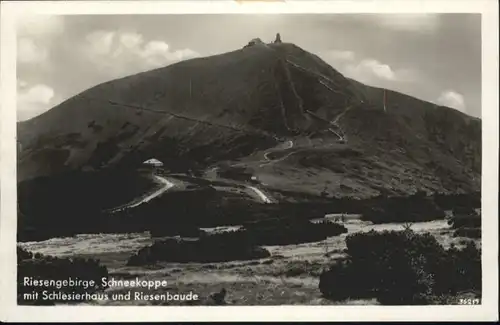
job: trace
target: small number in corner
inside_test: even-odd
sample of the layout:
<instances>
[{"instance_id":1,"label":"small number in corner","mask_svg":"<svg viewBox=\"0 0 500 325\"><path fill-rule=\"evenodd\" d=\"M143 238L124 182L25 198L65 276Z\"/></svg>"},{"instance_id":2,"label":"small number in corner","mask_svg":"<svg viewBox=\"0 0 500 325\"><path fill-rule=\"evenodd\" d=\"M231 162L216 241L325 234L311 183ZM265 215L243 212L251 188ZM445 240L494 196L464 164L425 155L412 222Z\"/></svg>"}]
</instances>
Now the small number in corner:
<instances>
[{"instance_id":1,"label":"small number in corner","mask_svg":"<svg viewBox=\"0 0 500 325\"><path fill-rule=\"evenodd\" d=\"M458 302L461 305L480 305L481 303L481 299L477 298L460 298Z\"/></svg>"}]
</instances>

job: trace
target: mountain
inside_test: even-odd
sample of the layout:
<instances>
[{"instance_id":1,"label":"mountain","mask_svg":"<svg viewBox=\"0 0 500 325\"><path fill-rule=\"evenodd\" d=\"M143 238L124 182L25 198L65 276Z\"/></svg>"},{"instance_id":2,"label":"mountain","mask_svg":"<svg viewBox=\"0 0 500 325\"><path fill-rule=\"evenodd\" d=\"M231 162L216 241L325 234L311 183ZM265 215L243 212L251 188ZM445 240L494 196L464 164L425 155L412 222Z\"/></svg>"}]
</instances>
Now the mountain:
<instances>
[{"instance_id":1,"label":"mountain","mask_svg":"<svg viewBox=\"0 0 500 325\"><path fill-rule=\"evenodd\" d=\"M75 96L37 117L18 123L18 184L21 189L20 202L37 196L32 190L51 192L53 196L74 195L101 200L100 206L106 205L106 193L134 183L133 176L123 178L123 183L104 184L102 180L129 174L149 158L159 159L167 170L177 173L195 172L199 175L213 169L241 168L258 178L264 189L280 202L302 195L302 200L317 197L343 197L366 198L379 195L403 195L416 192L466 193L479 191L481 174L481 120L447 107L440 106L389 90L371 87L345 77L318 57L289 42L248 46L225 54L188 60L157 69L100 84ZM101 173L116 174L110 178L100 178Z\"/></svg>"}]
</instances>

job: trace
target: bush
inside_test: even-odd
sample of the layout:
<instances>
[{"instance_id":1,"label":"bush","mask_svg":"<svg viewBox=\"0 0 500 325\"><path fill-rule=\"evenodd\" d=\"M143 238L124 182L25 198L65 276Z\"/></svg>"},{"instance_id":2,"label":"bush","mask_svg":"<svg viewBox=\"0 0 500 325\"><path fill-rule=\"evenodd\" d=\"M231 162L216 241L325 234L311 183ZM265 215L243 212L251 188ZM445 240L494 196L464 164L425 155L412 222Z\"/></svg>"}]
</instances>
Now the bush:
<instances>
[{"instance_id":1,"label":"bush","mask_svg":"<svg viewBox=\"0 0 500 325\"><path fill-rule=\"evenodd\" d=\"M481 227L481 215L479 214L472 208L457 207L453 209L453 216L448 220L448 224L450 224L453 228L468 227Z\"/></svg>"},{"instance_id":2,"label":"bush","mask_svg":"<svg viewBox=\"0 0 500 325\"><path fill-rule=\"evenodd\" d=\"M20 247L17 247L17 261L19 262L24 260L28 260L33 258L33 253L30 252Z\"/></svg>"},{"instance_id":3,"label":"bush","mask_svg":"<svg viewBox=\"0 0 500 325\"><path fill-rule=\"evenodd\" d=\"M481 215L476 212L473 208L469 207L458 206L453 209L453 216L448 220L448 224L452 226L451 227L456 229L454 233L454 237L462 237L477 238L481 238Z\"/></svg>"},{"instance_id":4,"label":"bush","mask_svg":"<svg viewBox=\"0 0 500 325\"><path fill-rule=\"evenodd\" d=\"M323 295L331 300L338 301L344 300L352 298L356 299L361 298L370 298L374 295L369 284L363 283L367 278L358 276L362 274L362 270L354 270L359 265L352 264L350 260L346 259L347 260L338 260L327 270L320 274L319 288Z\"/></svg>"},{"instance_id":5,"label":"bush","mask_svg":"<svg viewBox=\"0 0 500 325\"><path fill-rule=\"evenodd\" d=\"M474 208L481 208L481 192L475 192L464 194L466 193L458 194L450 194L438 193L434 194L434 199L436 203L441 209L445 210L449 210L456 209L457 206L460 206Z\"/></svg>"},{"instance_id":6,"label":"bush","mask_svg":"<svg viewBox=\"0 0 500 325\"><path fill-rule=\"evenodd\" d=\"M248 237L248 240L260 245L287 245L321 241L329 237L338 235L348 232L347 228L343 225L325 220L317 223L314 223L307 220L295 219L278 219L271 221L266 221L245 225L242 234Z\"/></svg>"},{"instance_id":7,"label":"bush","mask_svg":"<svg viewBox=\"0 0 500 325\"><path fill-rule=\"evenodd\" d=\"M305 260L298 260L294 261L287 262L283 267L278 266L274 269L272 274L280 276L293 277L300 277L305 275L310 276L317 276L321 275L323 268L323 264L318 262Z\"/></svg>"},{"instance_id":8,"label":"bush","mask_svg":"<svg viewBox=\"0 0 500 325\"><path fill-rule=\"evenodd\" d=\"M466 217L462 216L460 217L456 217L454 216L448 220L448 224L454 228L466 227L469 228L480 228L481 226L481 218L479 217Z\"/></svg>"},{"instance_id":9,"label":"bush","mask_svg":"<svg viewBox=\"0 0 500 325\"><path fill-rule=\"evenodd\" d=\"M463 249L458 249L453 246L446 251L445 257L433 265L432 272L435 276L436 282L434 292L439 295L451 295L455 296L461 292L468 291L477 292L481 292L482 288L481 259L481 251L478 249L473 241L468 241Z\"/></svg>"},{"instance_id":10,"label":"bush","mask_svg":"<svg viewBox=\"0 0 500 325\"><path fill-rule=\"evenodd\" d=\"M416 194L405 197L400 197L378 198L373 206L367 207L363 213L363 219L376 223L399 222L417 222L430 221L438 219L445 219L445 212L437 206L432 197L427 197L423 192L417 192Z\"/></svg>"},{"instance_id":11,"label":"bush","mask_svg":"<svg viewBox=\"0 0 500 325\"><path fill-rule=\"evenodd\" d=\"M454 233L453 234L454 237L461 237L476 238L481 238L481 228L472 228L463 227L456 229Z\"/></svg>"},{"instance_id":12,"label":"bush","mask_svg":"<svg viewBox=\"0 0 500 325\"><path fill-rule=\"evenodd\" d=\"M21 242L46 240L50 238L70 236L80 233L97 233L106 231L107 221L101 211L126 203L143 194L154 189L158 186L146 175L123 169L104 169L97 172L87 172L75 171L58 173L49 177L40 177L20 182L17 189L19 205L18 209L17 240ZM120 229L121 223L113 224L113 230Z\"/></svg>"},{"instance_id":13,"label":"bush","mask_svg":"<svg viewBox=\"0 0 500 325\"><path fill-rule=\"evenodd\" d=\"M193 235L197 235L198 240L181 240L171 239L163 241L158 241L151 246L145 247L129 258L128 265L134 266L152 264L161 261L184 263L191 262L200 262L204 263L225 261L258 259L270 256L268 251L258 246L263 245L285 245L319 241L331 236L335 236L347 232L347 228L340 224L324 221L316 224L307 220L273 219L246 224L242 229L213 234L208 234L204 232L196 233L192 227L186 230L193 230Z\"/></svg>"},{"instance_id":14,"label":"bush","mask_svg":"<svg viewBox=\"0 0 500 325\"><path fill-rule=\"evenodd\" d=\"M48 292L59 292L69 294L93 294L104 289L101 284L101 279L108 276L108 271L106 267L99 264L99 261L94 259L72 258L59 258L51 256L46 256L39 253L34 254L19 247L17 249L18 270L17 279L17 286L18 304L27 305L50 305L59 302L69 302L66 300L58 297L50 300L44 299L42 292L46 290ZM88 281L92 280L95 281L95 286L86 288L82 285L64 286L58 289L55 284L47 287L24 285L24 279L27 277L39 280L66 280L70 279L74 280L78 279ZM37 291L38 295L36 298L26 295ZM81 296L81 299L72 300L71 302L80 302L87 299Z\"/></svg>"},{"instance_id":15,"label":"bush","mask_svg":"<svg viewBox=\"0 0 500 325\"><path fill-rule=\"evenodd\" d=\"M455 295L461 291L468 290L481 291L481 273L480 252L471 241L462 251L455 248L445 250L431 234L417 234L408 229L404 231L392 231L360 233L349 235L346 239L348 258L342 263L333 265L330 269L321 275L319 288L325 297L336 300L341 300L347 298L359 298L376 297L380 303L388 305L404 305L429 304L436 300L436 296L446 296Z\"/></svg>"},{"instance_id":16,"label":"bush","mask_svg":"<svg viewBox=\"0 0 500 325\"><path fill-rule=\"evenodd\" d=\"M205 231L199 228L192 225L186 224L172 224L170 225L158 226L150 230L150 235L154 237L169 236L192 237L199 237L205 235L206 233Z\"/></svg>"},{"instance_id":17,"label":"bush","mask_svg":"<svg viewBox=\"0 0 500 325\"><path fill-rule=\"evenodd\" d=\"M271 256L269 251L244 240L244 238L233 234L237 232L230 232L218 234L201 236L200 239L189 241L185 240L169 239L162 241L157 241L153 245L142 248L135 254L130 257L127 263L128 266L136 266L152 264L156 263L160 261L182 263L195 262L206 263L223 262L237 260L247 260L265 258Z\"/></svg>"}]
</instances>

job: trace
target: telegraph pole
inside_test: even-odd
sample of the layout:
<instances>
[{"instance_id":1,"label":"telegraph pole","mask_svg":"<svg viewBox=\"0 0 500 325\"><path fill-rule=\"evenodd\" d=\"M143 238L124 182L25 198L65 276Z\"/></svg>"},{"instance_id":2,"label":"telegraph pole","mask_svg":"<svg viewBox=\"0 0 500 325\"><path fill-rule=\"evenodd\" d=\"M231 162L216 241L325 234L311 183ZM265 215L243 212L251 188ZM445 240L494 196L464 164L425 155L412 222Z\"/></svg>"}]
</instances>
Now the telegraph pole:
<instances>
[{"instance_id":1,"label":"telegraph pole","mask_svg":"<svg viewBox=\"0 0 500 325\"><path fill-rule=\"evenodd\" d=\"M387 112L386 105L386 89L384 89L383 92L383 102L384 112Z\"/></svg>"}]
</instances>

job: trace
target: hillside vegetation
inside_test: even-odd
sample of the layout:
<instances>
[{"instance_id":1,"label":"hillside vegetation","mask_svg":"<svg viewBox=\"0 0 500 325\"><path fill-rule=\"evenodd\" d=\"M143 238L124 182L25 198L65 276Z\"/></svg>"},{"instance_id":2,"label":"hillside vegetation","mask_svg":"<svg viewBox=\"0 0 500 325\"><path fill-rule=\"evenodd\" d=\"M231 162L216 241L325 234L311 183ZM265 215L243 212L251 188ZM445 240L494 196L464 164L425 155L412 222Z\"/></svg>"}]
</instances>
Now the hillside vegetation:
<instances>
[{"instance_id":1,"label":"hillside vegetation","mask_svg":"<svg viewBox=\"0 0 500 325\"><path fill-rule=\"evenodd\" d=\"M318 57L291 43L257 45L214 56L194 59L100 84L73 97L39 116L18 124L18 139L21 149L18 157L19 211L28 219L37 220L34 227L41 227L66 218L73 220L98 219L103 209L122 204L156 185L134 174L143 161L154 157L162 161L167 172L202 174L214 165L239 163L266 183L266 192L275 194L279 202L299 201L304 202L344 198L367 199L380 195L405 196L419 191L448 194L468 194L480 191L481 159L481 121L450 108L438 106L397 92L387 91L387 112L382 105L383 90L365 85L345 77ZM276 149L290 141L292 148ZM265 156L273 147L275 152L270 156Z\"/></svg>"}]
</instances>

